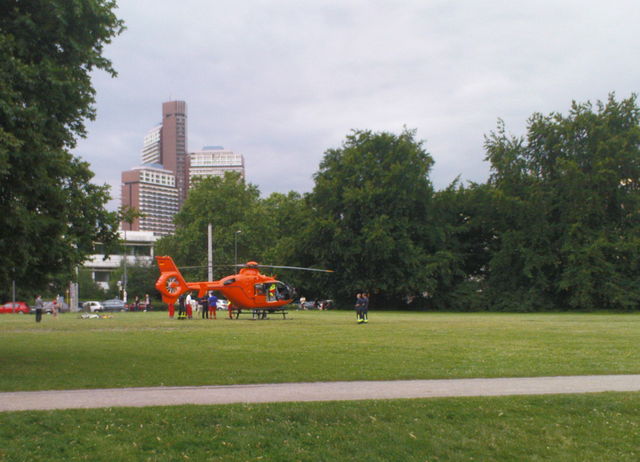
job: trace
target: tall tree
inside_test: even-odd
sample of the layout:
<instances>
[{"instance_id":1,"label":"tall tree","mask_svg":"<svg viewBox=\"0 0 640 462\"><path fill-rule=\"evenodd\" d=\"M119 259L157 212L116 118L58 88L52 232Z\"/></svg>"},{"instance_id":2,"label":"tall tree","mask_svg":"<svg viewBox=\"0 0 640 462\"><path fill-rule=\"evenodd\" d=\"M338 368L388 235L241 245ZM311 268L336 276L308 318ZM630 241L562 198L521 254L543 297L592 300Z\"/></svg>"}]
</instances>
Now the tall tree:
<instances>
[{"instance_id":1,"label":"tall tree","mask_svg":"<svg viewBox=\"0 0 640 462\"><path fill-rule=\"evenodd\" d=\"M270 247L275 245L274 223L268 210L262 206L259 190L255 185L245 183L236 172L227 172L223 178L217 177L200 179L190 191L187 199L175 218L176 228L175 235L162 238L156 245L156 254L171 254L179 265L194 266L205 266L207 262L207 227L210 222L213 228L214 260L216 264L230 265L234 263L236 247L238 255L238 262L242 263L249 259L261 262ZM191 277L202 278L206 275L206 269L185 273ZM215 270L217 276L229 273L229 268Z\"/></svg>"},{"instance_id":2,"label":"tall tree","mask_svg":"<svg viewBox=\"0 0 640 462\"><path fill-rule=\"evenodd\" d=\"M429 222L429 204L434 190L427 176L434 160L423 148L423 142L415 140L415 131L405 130L400 134L355 131L347 137L341 148L327 150L315 178L315 186L308 201L317 217L306 238L307 263L327 267L337 271L330 280L326 280L324 288L327 294L346 299L353 296L357 290L370 290L377 300L386 299L395 300L429 290L434 282L427 267L431 241Z\"/></svg>"},{"instance_id":3,"label":"tall tree","mask_svg":"<svg viewBox=\"0 0 640 462\"><path fill-rule=\"evenodd\" d=\"M486 139L487 157L492 163L491 185L495 188L496 208L500 213L494 220L498 244L490 263L490 282L496 302L505 306L517 304L525 308L632 309L640 304L640 158L640 113L635 96L619 101L611 94L606 102L578 104L574 102L567 116L555 113L549 115L535 114L530 118L526 139L507 136L502 125Z\"/></svg>"},{"instance_id":4,"label":"tall tree","mask_svg":"<svg viewBox=\"0 0 640 462\"><path fill-rule=\"evenodd\" d=\"M490 259L493 246L493 225L492 221L494 201L491 188L484 184L471 184L463 187L457 179L446 188L434 194L432 209L433 220L431 225L435 231L436 237L433 254L430 258L430 267L436 280L436 285L427 295L424 301L418 300L413 302L424 304L431 309L466 311L488 310L485 294L486 286L485 282L487 265Z\"/></svg>"},{"instance_id":5,"label":"tall tree","mask_svg":"<svg viewBox=\"0 0 640 462\"><path fill-rule=\"evenodd\" d=\"M115 76L111 63L102 56L103 46L123 30L123 23L112 13L117 3L106 0L10 0L0 3L0 207L3 212L0 216L0 281L3 285L14 277L21 285L40 286L57 273L72 275L74 267L81 264L98 241L108 245L116 243L117 215L106 211L104 206L109 199L108 186L97 186L91 183L93 175L87 163L71 155L69 150L75 146L77 137L85 135L85 120L95 118L94 93L89 73L94 69L101 69Z\"/></svg>"}]
</instances>

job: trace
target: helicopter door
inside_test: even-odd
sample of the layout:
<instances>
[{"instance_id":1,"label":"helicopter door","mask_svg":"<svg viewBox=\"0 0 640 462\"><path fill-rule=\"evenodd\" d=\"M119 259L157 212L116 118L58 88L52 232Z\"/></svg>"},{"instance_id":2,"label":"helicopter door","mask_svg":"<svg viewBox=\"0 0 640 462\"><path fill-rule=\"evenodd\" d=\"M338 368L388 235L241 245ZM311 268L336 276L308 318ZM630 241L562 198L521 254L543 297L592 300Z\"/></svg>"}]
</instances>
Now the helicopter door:
<instances>
[{"instance_id":1,"label":"helicopter door","mask_svg":"<svg viewBox=\"0 0 640 462\"><path fill-rule=\"evenodd\" d=\"M291 289L285 284L281 282L270 282L272 283L258 284L255 285L255 295L266 295L266 302L275 302L288 299L291 297Z\"/></svg>"}]
</instances>

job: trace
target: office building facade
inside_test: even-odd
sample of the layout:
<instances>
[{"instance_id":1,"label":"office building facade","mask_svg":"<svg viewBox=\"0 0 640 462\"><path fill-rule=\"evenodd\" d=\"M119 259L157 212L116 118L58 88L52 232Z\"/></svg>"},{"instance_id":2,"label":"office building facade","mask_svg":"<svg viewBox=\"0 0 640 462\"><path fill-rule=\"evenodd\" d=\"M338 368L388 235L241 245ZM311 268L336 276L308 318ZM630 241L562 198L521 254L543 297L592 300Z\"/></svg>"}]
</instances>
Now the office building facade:
<instances>
[{"instance_id":1,"label":"office building facade","mask_svg":"<svg viewBox=\"0 0 640 462\"><path fill-rule=\"evenodd\" d=\"M162 150L161 138L162 124L159 124L151 129L144 138L142 151L141 152L141 156L142 164L161 164Z\"/></svg>"},{"instance_id":2,"label":"office building facade","mask_svg":"<svg viewBox=\"0 0 640 462\"><path fill-rule=\"evenodd\" d=\"M122 173L122 184L121 201L123 206L133 208L139 211L142 216L134 220L132 224L121 222L122 230L145 231L152 231L156 237L171 234L176 230L172 219L179 209L179 192L176 185L176 178L173 172L158 164L147 164Z\"/></svg>"},{"instance_id":3,"label":"office building facade","mask_svg":"<svg viewBox=\"0 0 640 462\"><path fill-rule=\"evenodd\" d=\"M150 231L129 231L119 230L119 236L123 244L122 251L117 254L112 254L106 259L101 244L96 247L96 254L90 256L83 266L84 269L90 270L92 279L103 289L108 289L112 278L112 273L121 267L125 258L127 266L152 266L154 263L154 247L155 243L159 237Z\"/></svg>"},{"instance_id":4,"label":"office building facade","mask_svg":"<svg viewBox=\"0 0 640 462\"><path fill-rule=\"evenodd\" d=\"M199 178L206 177L217 176L222 177L226 171L239 172L243 180L245 175L244 159L242 154L226 149L221 146L208 146L199 151L189 153L189 174L190 184Z\"/></svg>"}]
</instances>

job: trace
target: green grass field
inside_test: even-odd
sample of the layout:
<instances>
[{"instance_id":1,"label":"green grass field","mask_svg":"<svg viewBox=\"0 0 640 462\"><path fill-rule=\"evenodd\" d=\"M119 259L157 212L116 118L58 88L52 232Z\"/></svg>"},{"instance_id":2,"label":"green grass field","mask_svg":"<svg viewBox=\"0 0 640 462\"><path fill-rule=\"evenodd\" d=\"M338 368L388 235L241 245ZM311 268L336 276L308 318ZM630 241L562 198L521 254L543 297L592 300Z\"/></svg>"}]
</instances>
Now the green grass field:
<instances>
[{"instance_id":1,"label":"green grass field","mask_svg":"<svg viewBox=\"0 0 640 462\"><path fill-rule=\"evenodd\" d=\"M170 320L165 313L115 313L112 319L78 319L78 315L64 314L56 320L48 316L38 325L31 316L4 316L0 318L1 358L0 391L51 389L256 383L279 382L533 376L640 373L640 315L580 314L439 314L383 312L372 313L369 325L357 325L352 312L292 312L290 320L272 319L264 321L218 319L214 321L196 319L184 321Z\"/></svg>"},{"instance_id":2,"label":"green grass field","mask_svg":"<svg viewBox=\"0 0 640 462\"><path fill-rule=\"evenodd\" d=\"M108 387L318 381L640 373L640 314L455 314L371 312L369 325L357 325L352 312L291 312L292 320L170 320L165 313L116 313L112 319L83 320L70 313L55 320L48 315L37 325L32 316L0 315L0 391ZM0 413L0 461L30 460L466 460L637 460L640 441L640 393L608 393L591 395L308 403L27 412Z\"/></svg>"}]
</instances>

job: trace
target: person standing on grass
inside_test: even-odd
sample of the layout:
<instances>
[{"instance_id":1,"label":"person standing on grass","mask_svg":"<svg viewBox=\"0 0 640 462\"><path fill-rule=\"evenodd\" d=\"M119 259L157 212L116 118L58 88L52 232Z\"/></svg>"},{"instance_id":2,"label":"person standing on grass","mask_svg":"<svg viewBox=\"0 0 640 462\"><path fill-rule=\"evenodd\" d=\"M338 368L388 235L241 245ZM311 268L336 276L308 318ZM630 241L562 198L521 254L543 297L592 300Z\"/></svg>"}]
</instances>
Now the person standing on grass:
<instances>
[{"instance_id":1,"label":"person standing on grass","mask_svg":"<svg viewBox=\"0 0 640 462\"><path fill-rule=\"evenodd\" d=\"M52 315L54 319L57 319L58 311L58 302L56 298L54 298L54 300L52 302Z\"/></svg>"},{"instance_id":2,"label":"person standing on grass","mask_svg":"<svg viewBox=\"0 0 640 462\"><path fill-rule=\"evenodd\" d=\"M363 293L362 296L362 317L363 323L368 323L368 318L369 298L369 293Z\"/></svg>"},{"instance_id":3,"label":"person standing on grass","mask_svg":"<svg viewBox=\"0 0 640 462\"><path fill-rule=\"evenodd\" d=\"M199 307L198 298L194 296L191 300L191 310L187 312L189 320L190 319L192 319L193 315L193 313L198 311Z\"/></svg>"},{"instance_id":4,"label":"person standing on grass","mask_svg":"<svg viewBox=\"0 0 640 462\"><path fill-rule=\"evenodd\" d=\"M42 317L43 305L42 296L38 295L35 300L36 319L35 317L35 319L37 323L41 322Z\"/></svg>"},{"instance_id":5,"label":"person standing on grass","mask_svg":"<svg viewBox=\"0 0 640 462\"><path fill-rule=\"evenodd\" d=\"M218 300L214 293L215 292L210 292L208 303L210 314L210 319L216 319L217 317L217 302Z\"/></svg>"},{"instance_id":6,"label":"person standing on grass","mask_svg":"<svg viewBox=\"0 0 640 462\"><path fill-rule=\"evenodd\" d=\"M202 319L209 319L208 298L206 294L201 298L200 299L200 303L202 307Z\"/></svg>"},{"instance_id":7,"label":"person standing on grass","mask_svg":"<svg viewBox=\"0 0 640 462\"><path fill-rule=\"evenodd\" d=\"M356 296L355 311L356 311L357 321L360 325L363 321L362 315L363 303L362 294L358 293Z\"/></svg>"},{"instance_id":8,"label":"person standing on grass","mask_svg":"<svg viewBox=\"0 0 640 462\"><path fill-rule=\"evenodd\" d=\"M192 293L188 292L185 300L186 316L188 319L192 319L193 307L191 294Z\"/></svg>"},{"instance_id":9,"label":"person standing on grass","mask_svg":"<svg viewBox=\"0 0 640 462\"><path fill-rule=\"evenodd\" d=\"M179 296L178 301L178 319L185 319L185 300L186 296L187 295L183 294Z\"/></svg>"}]
</instances>

